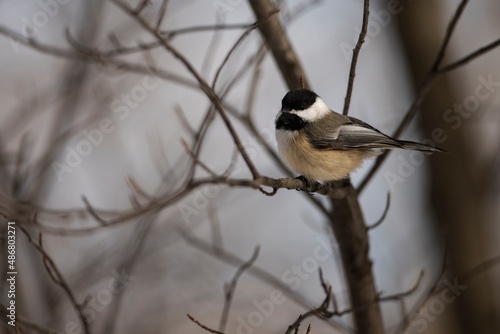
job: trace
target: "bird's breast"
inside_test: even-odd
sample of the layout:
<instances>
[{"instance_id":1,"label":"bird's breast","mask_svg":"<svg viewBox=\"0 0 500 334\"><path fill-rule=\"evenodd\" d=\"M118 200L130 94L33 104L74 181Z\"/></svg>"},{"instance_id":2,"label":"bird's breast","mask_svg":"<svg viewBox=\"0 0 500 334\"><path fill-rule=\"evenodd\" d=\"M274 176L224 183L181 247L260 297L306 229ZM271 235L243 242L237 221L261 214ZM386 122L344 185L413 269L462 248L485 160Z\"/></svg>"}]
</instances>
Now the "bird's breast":
<instances>
[{"instance_id":1,"label":"bird's breast","mask_svg":"<svg viewBox=\"0 0 500 334\"><path fill-rule=\"evenodd\" d=\"M293 170L303 175L310 180L317 180L324 181L341 179L347 177L349 173L360 166L364 158L368 157L367 153L363 150L319 150L311 146L304 133L300 131L290 131L276 129L276 136L279 154Z\"/></svg>"},{"instance_id":2,"label":"bird's breast","mask_svg":"<svg viewBox=\"0 0 500 334\"><path fill-rule=\"evenodd\" d=\"M279 154L286 160L288 160L287 157L294 149L294 140L297 135L297 131L292 131L276 129L276 137Z\"/></svg>"}]
</instances>

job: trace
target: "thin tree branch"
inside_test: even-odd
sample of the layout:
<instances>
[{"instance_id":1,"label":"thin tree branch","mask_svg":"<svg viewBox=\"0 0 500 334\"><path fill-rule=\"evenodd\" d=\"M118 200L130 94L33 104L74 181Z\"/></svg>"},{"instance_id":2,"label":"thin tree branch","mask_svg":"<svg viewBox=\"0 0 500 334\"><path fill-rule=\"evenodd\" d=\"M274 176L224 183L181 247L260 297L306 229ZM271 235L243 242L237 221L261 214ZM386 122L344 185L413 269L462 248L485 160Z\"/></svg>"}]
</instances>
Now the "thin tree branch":
<instances>
[{"instance_id":1,"label":"thin tree branch","mask_svg":"<svg viewBox=\"0 0 500 334\"><path fill-rule=\"evenodd\" d=\"M37 331L37 333L48 334L58 334L61 332L54 329L45 326L39 325L28 320L23 316L16 314L16 325L21 329L20 333L25 333L22 329L24 327ZM6 307L2 304L0 302L0 314L3 321L7 322L7 317L8 311Z\"/></svg>"},{"instance_id":2,"label":"thin tree branch","mask_svg":"<svg viewBox=\"0 0 500 334\"><path fill-rule=\"evenodd\" d=\"M217 174L209 168L206 164L199 160L198 156L195 154L184 139L181 139L181 143L184 148L189 155L193 158L193 161L195 165L198 165L210 175L213 177L217 177Z\"/></svg>"},{"instance_id":3,"label":"thin tree branch","mask_svg":"<svg viewBox=\"0 0 500 334\"><path fill-rule=\"evenodd\" d=\"M390 207L391 197L391 196L390 192L387 193L386 206L382 215L377 222L376 222L371 225L367 226L368 231L369 230L378 227L385 219Z\"/></svg>"},{"instance_id":4,"label":"thin tree branch","mask_svg":"<svg viewBox=\"0 0 500 334\"><path fill-rule=\"evenodd\" d=\"M413 312L412 313L412 317L414 317L418 315L422 309L423 307L432 296L437 289L439 284L444 276L446 272L447 268L446 262L447 260L447 252L446 250L443 256L442 264L441 265L441 269L430 290L427 295L422 302L418 305L417 309ZM405 333L407 329L411 322L409 319L405 319L405 321L396 332L397 333Z\"/></svg>"},{"instance_id":5,"label":"thin tree branch","mask_svg":"<svg viewBox=\"0 0 500 334\"><path fill-rule=\"evenodd\" d=\"M345 98L343 111L343 115L347 115L348 113L351 100L354 83L355 76L357 63L360 51L365 40L367 33L369 17L369 0L364 0L363 13L362 26L357 43L353 51L353 57L352 57L346 94Z\"/></svg>"},{"instance_id":6,"label":"thin tree branch","mask_svg":"<svg viewBox=\"0 0 500 334\"><path fill-rule=\"evenodd\" d=\"M233 266L239 266L244 265L245 261L226 251L214 251L210 244L201 239L197 238L191 234L184 228L180 228L179 231L181 235L187 243L204 253L212 256L217 259ZM248 273L273 287L275 287L284 293L287 298L289 298L299 305L306 308L310 308L310 306L304 298L291 289L279 278L272 275L256 266L252 266L247 269ZM339 329L339 324L332 322L328 322L325 318L324 320L331 326L334 328Z\"/></svg>"},{"instance_id":7,"label":"thin tree branch","mask_svg":"<svg viewBox=\"0 0 500 334\"><path fill-rule=\"evenodd\" d=\"M219 326L219 331L224 332L226 326L231 304L234 292L236 288L237 282L240 277L244 272L248 268L253 265L257 258L259 253L260 247L256 246L253 253L251 258L246 262L241 265L236 272L233 277L229 285L227 286L225 294L225 300L222 314L220 319Z\"/></svg>"},{"instance_id":8,"label":"thin tree branch","mask_svg":"<svg viewBox=\"0 0 500 334\"><path fill-rule=\"evenodd\" d=\"M206 113L197 133L194 135L195 142L193 150L195 153L197 157L200 153L204 138L215 116L215 110L212 104ZM232 88L236 86L236 82L242 78L244 73L249 69L254 62L258 61L259 58L263 56L263 49L259 49L254 55L250 57L247 63L247 66L245 66L236 74L234 78L226 87L220 94L219 97L222 101ZM187 179L192 180L195 170L194 164L189 171Z\"/></svg>"},{"instance_id":9,"label":"thin tree branch","mask_svg":"<svg viewBox=\"0 0 500 334\"><path fill-rule=\"evenodd\" d=\"M470 0L462 0L462 1L457 8L454 14L447 27L444 39L439 50L434 63L431 68L431 72L437 73L440 66L444 58L444 55L446 51L454 31L459 20L465 8L469 1Z\"/></svg>"},{"instance_id":10,"label":"thin tree branch","mask_svg":"<svg viewBox=\"0 0 500 334\"><path fill-rule=\"evenodd\" d=\"M89 202L86 197L82 195L82 200L84 203L87 210L91 215L97 221L102 225L106 225L106 221L101 217L98 214Z\"/></svg>"},{"instance_id":11,"label":"thin tree branch","mask_svg":"<svg viewBox=\"0 0 500 334\"><path fill-rule=\"evenodd\" d=\"M378 300L383 302L388 301L398 301L414 293L418 288L424 275L423 269L420 273L418 278L413 287L408 290L405 292L386 296L382 297L379 297Z\"/></svg>"},{"instance_id":12,"label":"thin tree branch","mask_svg":"<svg viewBox=\"0 0 500 334\"><path fill-rule=\"evenodd\" d=\"M150 4L150 0L141 0L141 1L136 7L134 11L135 16L136 15L139 15L142 10L148 5Z\"/></svg>"},{"instance_id":13,"label":"thin tree branch","mask_svg":"<svg viewBox=\"0 0 500 334\"><path fill-rule=\"evenodd\" d=\"M188 318L193 322L203 329L211 333L218 334L225 334L225 333L218 331L214 329L212 329L201 323L189 314L187 314Z\"/></svg>"},{"instance_id":14,"label":"thin tree branch","mask_svg":"<svg viewBox=\"0 0 500 334\"><path fill-rule=\"evenodd\" d=\"M236 24L225 24L205 25L195 26L182 28L171 30L163 31L162 34L169 38L171 38L178 35L196 32L207 32L219 30L231 30L246 29L250 27L253 23L240 23Z\"/></svg>"},{"instance_id":15,"label":"thin tree branch","mask_svg":"<svg viewBox=\"0 0 500 334\"><path fill-rule=\"evenodd\" d=\"M354 313L360 310L365 309L371 305L381 302L387 302L400 301L412 294L417 290L423 277L423 271L422 271L413 287L404 292L382 297L378 296L374 299L364 304L359 305L356 307L347 308L342 311L338 310L336 302L333 303L333 311L328 310L329 305L331 300L335 301L331 292L331 286L324 281L321 269L319 271L321 284L325 292L326 296L320 306L300 315L288 328L285 334L290 334L293 330L297 331L302 321L311 316L315 316L321 319L328 319L337 316L342 316L350 313Z\"/></svg>"},{"instance_id":16,"label":"thin tree branch","mask_svg":"<svg viewBox=\"0 0 500 334\"><path fill-rule=\"evenodd\" d=\"M168 51L183 64L191 74L195 77L201 88L214 105L223 120L237 147L246 163L254 178L258 178L260 175L244 148L239 137L226 114L221 102L217 95L200 75L193 66L180 52L164 39L162 35L152 27L142 18L134 14L133 10L126 4L118 0L110 0L115 4L135 19L147 31L156 37L162 45Z\"/></svg>"},{"instance_id":17,"label":"thin tree branch","mask_svg":"<svg viewBox=\"0 0 500 334\"><path fill-rule=\"evenodd\" d=\"M47 269L51 278L52 278L55 283L61 287L68 297L69 300L79 317L81 323L86 334L91 334L90 326L85 315L81 306L77 301L75 296L73 292L69 286L61 273L55 263L50 256L41 245L32 239L28 231L20 224L16 224L16 227L22 231L26 236L28 240L42 256Z\"/></svg>"},{"instance_id":18,"label":"thin tree branch","mask_svg":"<svg viewBox=\"0 0 500 334\"><path fill-rule=\"evenodd\" d=\"M162 4L161 4L159 12L160 12L156 23L156 31L159 31L161 25L163 20L166 13L166 10L168 3L169 0L162 0Z\"/></svg>"},{"instance_id":19,"label":"thin tree branch","mask_svg":"<svg viewBox=\"0 0 500 334\"><path fill-rule=\"evenodd\" d=\"M482 47L468 55L454 62L439 69L438 73L441 74L452 71L462 66L463 66L473 60L492 50L500 45L500 39L498 39L493 42L483 47Z\"/></svg>"},{"instance_id":20,"label":"thin tree branch","mask_svg":"<svg viewBox=\"0 0 500 334\"><path fill-rule=\"evenodd\" d=\"M477 265L473 268L462 274L457 277L461 281L467 281L484 272L500 264L500 255L497 255Z\"/></svg>"},{"instance_id":21,"label":"thin tree branch","mask_svg":"<svg viewBox=\"0 0 500 334\"><path fill-rule=\"evenodd\" d=\"M152 214L141 219L137 225L127 248L129 252L122 261L122 268L126 268L128 273L132 273L138 264L139 256L146 244L146 241L152 229L154 223L158 216L159 215ZM125 298L125 287L124 290L120 293L112 300L112 304L108 306L110 309L107 314L103 333L110 334L114 333L117 326L123 299Z\"/></svg>"},{"instance_id":22,"label":"thin tree branch","mask_svg":"<svg viewBox=\"0 0 500 334\"><path fill-rule=\"evenodd\" d=\"M224 249L220 226L220 221L217 214L216 206L212 201L208 207L208 215L210 226L211 236L212 248L216 251Z\"/></svg>"},{"instance_id":23,"label":"thin tree branch","mask_svg":"<svg viewBox=\"0 0 500 334\"><path fill-rule=\"evenodd\" d=\"M147 213L158 211L177 202L189 194L194 190L202 186L211 184L226 185L232 187L240 187L258 189L263 186L275 189L286 189L290 190L295 189L302 190L306 189L306 185L304 181L293 178L281 178L277 179L261 176L256 179L242 179L221 177L213 178L201 178L193 181L161 198L158 198L147 205L131 211L120 214L115 214L115 218L107 220L102 220L103 225L77 229L60 228L45 224L37 223L36 226L45 232L65 236L72 236L89 234L101 229L111 228L116 225L130 221ZM339 192L332 188L330 184L322 184L315 191L315 193L330 196L334 196Z\"/></svg>"},{"instance_id":24,"label":"thin tree branch","mask_svg":"<svg viewBox=\"0 0 500 334\"><path fill-rule=\"evenodd\" d=\"M106 213L109 217L109 214L116 217L106 222L103 217L97 214L97 210L93 209L89 211L101 224L107 226L100 226L81 229L73 229L59 228L52 226L42 224L35 220L35 224L43 231L67 236L72 235L80 235L94 232L102 228L107 227L137 218L151 211L161 210L162 208L171 204L182 198L196 188L205 184L226 184L232 186L236 186L251 187L258 190L261 186L267 186L276 189L280 188L297 189L303 189L305 185L302 180L292 179L274 179L263 177L256 180L234 179L224 177L220 177L215 179L202 179L189 183L186 188L182 188L172 192L165 197L156 199L146 196L151 202L147 205L124 214L116 213ZM326 194L330 191L329 186L325 186L318 188L317 192Z\"/></svg>"},{"instance_id":25,"label":"thin tree branch","mask_svg":"<svg viewBox=\"0 0 500 334\"><path fill-rule=\"evenodd\" d=\"M233 46L229 51L221 64L217 70L211 86L215 91L215 86L218 78L222 70L233 53L237 48L252 31L257 28L264 22L268 20L268 19L279 12L276 8L275 10L268 13L265 17L260 19L249 27L244 32Z\"/></svg>"},{"instance_id":26,"label":"thin tree branch","mask_svg":"<svg viewBox=\"0 0 500 334\"><path fill-rule=\"evenodd\" d=\"M171 40L177 36L191 33L202 32L207 32L223 30L229 30L244 29L248 28L251 24L217 24L215 25L206 25L189 27L172 30L162 31L161 34L166 40ZM112 57L121 56L138 52L154 49L162 46L161 42L155 41L140 44L133 46L124 46L120 44L115 35L113 44L115 48L111 50L101 52L102 55L106 57Z\"/></svg>"},{"instance_id":27,"label":"thin tree branch","mask_svg":"<svg viewBox=\"0 0 500 334\"><path fill-rule=\"evenodd\" d=\"M41 43L34 39L26 37L5 27L0 25L0 34L1 34L21 44L43 53L56 57L94 63L100 65L110 66L116 69L123 69L135 73L147 74L156 76L160 78L178 83L191 88L198 88L198 83L173 73L168 72L160 69L132 63L116 59L106 56L102 53L88 48L84 49L82 45L73 40L73 46L79 45L75 50L70 50L52 46Z\"/></svg>"}]
</instances>

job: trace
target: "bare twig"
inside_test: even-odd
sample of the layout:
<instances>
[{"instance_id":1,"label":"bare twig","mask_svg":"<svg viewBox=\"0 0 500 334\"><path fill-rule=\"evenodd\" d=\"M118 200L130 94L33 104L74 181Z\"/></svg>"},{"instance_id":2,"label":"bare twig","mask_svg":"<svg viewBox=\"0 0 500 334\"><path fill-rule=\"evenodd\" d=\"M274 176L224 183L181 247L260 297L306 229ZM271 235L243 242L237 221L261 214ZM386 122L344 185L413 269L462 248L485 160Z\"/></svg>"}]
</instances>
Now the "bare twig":
<instances>
[{"instance_id":1,"label":"bare twig","mask_svg":"<svg viewBox=\"0 0 500 334\"><path fill-rule=\"evenodd\" d=\"M168 5L168 0L162 0L162 4L161 4L159 12L160 12L156 23L156 31L159 31L161 25L163 20L166 13L167 3Z\"/></svg>"},{"instance_id":2,"label":"bare twig","mask_svg":"<svg viewBox=\"0 0 500 334\"><path fill-rule=\"evenodd\" d=\"M229 51L226 56L217 70L214 78L212 84L212 89L214 89L218 78L222 70L233 53L237 48L251 32L277 13L279 12L276 9L270 12L262 18L259 18L258 21L253 24L248 28L244 32Z\"/></svg>"},{"instance_id":3,"label":"bare twig","mask_svg":"<svg viewBox=\"0 0 500 334\"><path fill-rule=\"evenodd\" d=\"M497 255L477 265L471 269L464 273L463 273L458 277L459 281L465 281L469 280L478 275L500 264L500 255Z\"/></svg>"},{"instance_id":4,"label":"bare twig","mask_svg":"<svg viewBox=\"0 0 500 334\"><path fill-rule=\"evenodd\" d=\"M262 56L258 58L254 66L254 71L253 69L252 78L249 87L245 105L246 105L246 109L244 115L244 117L248 123L253 123L253 112L256 93L258 85L261 75L261 69L264 58L264 53L262 53Z\"/></svg>"},{"instance_id":5,"label":"bare twig","mask_svg":"<svg viewBox=\"0 0 500 334\"><path fill-rule=\"evenodd\" d=\"M420 273L418 278L413 287L408 290L405 292L395 294L382 297L379 297L378 300L383 302L388 301L399 301L408 296L414 293L418 288L424 275L423 269Z\"/></svg>"},{"instance_id":6,"label":"bare twig","mask_svg":"<svg viewBox=\"0 0 500 334\"><path fill-rule=\"evenodd\" d=\"M149 201L155 201L154 197L147 193L138 183L135 179L135 178L131 176L127 176L126 181L129 186L134 193L139 195L144 199L145 199Z\"/></svg>"},{"instance_id":7,"label":"bare twig","mask_svg":"<svg viewBox=\"0 0 500 334\"><path fill-rule=\"evenodd\" d=\"M90 334L91 332L89 324L81 306L77 301L75 297L73 292L69 286L61 273L55 263L50 256L39 243L32 239L28 231L20 224L16 224L16 227L22 231L26 236L28 240L43 257L44 263L46 263L46 268L51 270L48 271L50 276L56 284L60 286L66 294L72 305L79 317L81 323L86 334Z\"/></svg>"},{"instance_id":8,"label":"bare twig","mask_svg":"<svg viewBox=\"0 0 500 334\"><path fill-rule=\"evenodd\" d=\"M259 177L260 175L244 148L238 135L225 112L225 111L218 96L203 78L199 74L191 63L158 32L147 22L139 16L135 15L132 9L126 4L119 0L110 0L123 10L130 15L147 31L156 37L163 47L179 60L196 79L203 91L211 101L221 116L234 142L241 154L253 176L255 178Z\"/></svg>"},{"instance_id":9,"label":"bare twig","mask_svg":"<svg viewBox=\"0 0 500 334\"><path fill-rule=\"evenodd\" d=\"M229 177L232 172L234 169L238 160L238 151L237 149L233 149L233 152L229 163L227 167L221 175L223 177Z\"/></svg>"},{"instance_id":10,"label":"bare twig","mask_svg":"<svg viewBox=\"0 0 500 334\"><path fill-rule=\"evenodd\" d=\"M198 131L194 136L195 140L194 149L195 156L199 156L204 138L215 116L215 109L212 105L207 112L202 123ZM264 57L264 48L262 47L248 60L248 66L244 66L240 72L236 74L234 78L219 95L220 100L222 101L224 97L228 94L231 88L235 86L236 81L240 79L253 62L257 62ZM224 65L239 44L248 33L258 25L258 21L248 27L247 31L237 40L226 56L223 62L219 67L211 87L214 87L218 76ZM190 169L187 180L191 180L194 175L195 169L194 164ZM232 162L236 163L236 159L231 159Z\"/></svg>"},{"instance_id":11,"label":"bare twig","mask_svg":"<svg viewBox=\"0 0 500 334\"><path fill-rule=\"evenodd\" d=\"M215 252L219 250L224 249L222 237L220 227L220 222L217 214L216 205L211 202L208 207L208 214L211 231L211 236L212 246Z\"/></svg>"},{"instance_id":12,"label":"bare twig","mask_svg":"<svg viewBox=\"0 0 500 334\"><path fill-rule=\"evenodd\" d=\"M180 105L176 105L174 108L174 110L181 124L184 128L190 135L195 136L196 133L194 129L190 124L181 106Z\"/></svg>"},{"instance_id":13,"label":"bare twig","mask_svg":"<svg viewBox=\"0 0 500 334\"><path fill-rule=\"evenodd\" d=\"M223 334L225 333L210 328L205 325L204 325L197 320L189 314L187 314L188 318L193 322L203 329L211 333L218 334Z\"/></svg>"},{"instance_id":14,"label":"bare twig","mask_svg":"<svg viewBox=\"0 0 500 334\"><path fill-rule=\"evenodd\" d=\"M246 262L241 265L236 272L233 277L231 281L227 287L225 293L225 300L222 314L220 319L219 326L219 331L223 332L226 326L231 304L233 295L239 278L243 273L247 269L255 262L258 256L260 247L256 246L253 253L251 258Z\"/></svg>"},{"instance_id":15,"label":"bare twig","mask_svg":"<svg viewBox=\"0 0 500 334\"><path fill-rule=\"evenodd\" d=\"M47 334L57 334L61 332L51 328L45 326L39 325L28 320L23 316L16 314L16 325L20 328L19 333L24 333L23 328L25 327L34 330L38 333ZM8 310L7 309L4 305L0 303L0 319L1 317L3 321L7 314L8 314Z\"/></svg>"},{"instance_id":16,"label":"bare twig","mask_svg":"<svg viewBox=\"0 0 500 334\"><path fill-rule=\"evenodd\" d=\"M154 223L158 216L158 215L153 214L143 217L136 226L133 234L127 248L129 253L124 258L122 261L121 267L127 270L128 273L132 273L138 264L139 256L146 244L146 241L152 229ZM110 334L114 333L116 327L117 327L120 312L126 293L126 289L112 299L112 304L107 307L111 308L107 314L106 321L103 333Z\"/></svg>"},{"instance_id":17,"label":"bare twig","mask_svg":"<svg viewBox=\"0 0 500 334\"><path fill-rule=\"evenodd\" d=\"M150 0L141 0L141 1L136 7L134 11L134 14L139 15L142 10L148 5L150 4Z\"/></svg>"},{"instance_id":18,"label":"bare twig","mask_svg":"<svg viewBox=\"0 0 500 334\"><path fill-rule=\"evenodd\" d=\"M21 139L21 141L17 155L15 164L14 173L12 177L12 193L17 197L18 192L23 184L23 180L26 178L24 170L26 169L25 165L27 160L27 156L29 156L29 151L28 147L30 147L29 142L28 134L24 134Z\"/></svg>"},{"instance_id":19,"label":"bare twig","mask_svg":"<svg viewBox=\"0 0 500 334\"><path fill-rule=\"evenodd\" d=\"M73 50L52 46L41 43L34 39L26 37L5 27L0 25L0 34L1 34L21 44L43 53L56 57L86 62L90 62L111 67L118 69L123 69L134 73L149 74L153 74L158 77L167 80L173 81L188 87L198 88L198 83L173 73L168 72L158 68L153 68L116 59L107 56L101 52L94 49L84 48L81 44L75 43L79 46Z\"/></svg>"},{"instance_id":20,"label":"bare twig","mask_svg":"<svg viewBox=\"0 0 500 334\"><path fill-rule=\"evenodd\" d=\"M193 150L196 156L200 155L201 148L206 134L210 125L211 125L216 113L215 108L211 105L204 117L199 129L194 136L194 141ZM224 97L229 93L232 87L235 87L237 81L241 78L248 68L251 68L251 65L261 57L263 56L263 49L259 48L255 55L251 57L247 63L247 66L244 66L240 72L236 74L234 78L219 95L219 97L223 102ZM187 179L191 181L194 175L195 167L196 166L192 165L189 171ZM229 106L225 105L229 112L231 112L231 108ZM233 163L236 163L236 159L232 159ZM239 114L236 112L232 111L233 114Z\"/></svg>"},{"instance_id":21,"label":"bare twig","mask_svg":"<svg viewBox=\"0 0 500 334\"><path fill-rule=\"evenodd\" d=\"M194 163L198 165L213 177L217 177L217 174L213 171L205 164L201 161L199 159L197 156L188 145L186 141L185 140L181 138L181 140L180 140L182 145L186 151L193 159Z\"/></svg>"},{"instance_id":22,"label":"bare twig","mask_svg":"<svg viewBox=\"0 0 500 334\"><path fill-rule=\"evenodd\" d=\"M205 25L195 26L176 29L175 30L163 31L162 34L169 38L171 38L178 35L191 33L196 32L205 32L221 30L231 30L246 29L254 23L239 23L237 24L225 24Z\"/></svg>"},{"instance_id":23,"label":"bare twig","mask_svg":"<svg viewBox=\"0 0 500 334\"><path fill-rule=\"evenodd\" d=\"M276 179L262 176L256 179L241 179L221 177L213 177L194 180L188 184L173 191L162 198L158 198L150 203L138 209L114 215L116 217L108 220L103 220L104 225L78 229L58 228L53 226L42 224L36 224L44 232L67 236L83 235L94 232L98 230L111 227L131 220L140 217L145 214L158 211L167 206L175 203L189 194L195 189L205 185L212 184L227 185L233 187L242 187L258 189L262 186L269 187L275 189L297 189L301 190L306 188L305 182L301 180L292 178L286 178ZM332 189L329 184L322 184L316 191L316 193L326 195L333 194Z\"/></svg>"},{"instance_id":24,"label":"bare twig","mask_svg":"<svg viewBox=\"0 0 500 334\"><path fill-rule=\"evenodd\" d=\"M209 25L195 26L160 32L166 39L170 40L180 35L199 32L207 32L223 30L227 30L244 29L248 28L251 24L218 24L214 25ZM140 43L134 46L124 46L120 44L116 36L112 35L114 49L106 51L101 51L101 54L106 57L115 57L140 52L157 48L162 46L161 42L156 41L144 43Z\"/></svg>"},{"instance_id":25,"label":"bare twig","mask_svg":"<svg viewBox=\"0 0 500 334\"><path fill-rule=\"evenodd\" d=\"M331 286L324 281L321 269L319 271L321 284L326 295L325 298L320 306L300 315L288 328L285 334L290 334L295 328L296 332L302 321L311 316L316 316L321 319L326 319L347 314L356 312L360 310L365 309L371 305L381 302L397 301L401 301L406 297L414 293L418 288L423 277L423 271L422 271L413 287L404 292L382 297L378 296L373 300L367 302L356 307L348 308L341 311L338 309L335 301L333 305L334 307L332 311L328 310L329 305L331 300L334 301L331 291Z\"/></svg>"},{"instance_id":26,"label":"bare twig","mask_svg":"<svg viewBox=\"0 0 500 334\"><path fill-rule=\"evenodd\" d=\"M446 262L447 262L447 252L446 250L444 254L440 271L428 293L422 302L418 305L416 310L412 314L412 318L419 314L423 307L432 296L437 289L439 284L444 276L446 272L447 268ZM405 318L403 323L400 327L395 333L405 333L408 327L412 320Z\"/></svg>"},{"instance_id":27,"label":"bare twig","mask_svg":"<svg viewBox=\"0 0 500 334\"><path fill-rule=\"evenodd\" d=\"M331 298L331 286L327 284L324 280L321 268L320 267L319 274L320 282L325 292L325 298L319 307L311 310L303 314L300 314L298 318L287 328L286 334L290 334L294 330L296 334L300 325L302 321L311 316L315 315L321 318L328 318L324 315L328 313L328 309Z\"/></svg>"},{"instance_id":28,"label":"bare twig","mask_svg":"<svg viewBox=\"0 0 500 334\"><path fill-rule=\"evenodd\" d=\"M442 292L444 288L439 288L442 281L448 268L446 264L447 256L446 251L444 256L440 271L437 276L429 291L425 297L418 305L416 309L412 314L412 319L418 316L423 308L429 301L433 296ZM466 272L461 274L457 277L457 281L462 282L467 281L471 279L500 264L500 255L497 255L475 266ZM411 323L411 319L407 319L405 318L403 322L396 332L397 333L405 333L408 327Z\"/></svg>"},{"instance_id":29,"label":"bare twig","mask_svg":"<svg viewBox=\"0 0 500 334\"><path fill-rule=\"evenodd\" d=\"M187 243L203 252L203 253L208 254L219 260L231 265L239 267L243 265L245 261L224 250L214 251L210 244L201 239L197 238L182 227L179 231L181 235ZM272 275L256 266L252 266L247 269L248 273L268 284L275 287L284 293L286 297L303 307L310 309L310 306L304 298L291 289L279 278ZM339 329L340 325L336 323L330 322L323 318L331 327Z\"/></svg>"},{"instance_id":30,"label":"bare twig","mask_svg":"<svg viewBox=\"0 0 500 334\"><path fill-rule=\"evenodd\" d=\"M352 57L346 94L344 103L343 114L346 115L348 114L354 83L356 67L358 59L359 54L362 46L365 40L367 33L369 17L369 0L364 0L363 13L362 26L357 43L353 51L353 57Z\"/></svg>"},{"instance_id":31,"label":"bare twig","mask_svg":"<svg viewBox=\"0 0 500 334\"><path fill-rule=\"evenodd\" d=\"M444 74L444 73L452 71L483 55L483 54L492 50L500 45L500 39L498 39L493 42L483 47L482 47L468 55L454 62L439 69L438 72L440 74Z\"/></svg>"},{"instance_id":32,"label":"bare twig","mask_svg":"<svg viewBox=\"0 0 500 334\"><path fill-rule=\"evenodd\" d=\"M100 217L92 206L89 202L86 197L82 195L82 200L84 203L87 210L91 215L98 222L102 225L106 225L106 221L101 217Z\"/></svg>"},{"instance_id":33,"label":"bare twig","mask_svg":"<svg viewBox=\"0 0 500 334\"><path fill-rule=\"evenodd\" d=\"M391 196L390 192L387 193L386 206L382 215L377 222L376 222L371 225L367 226L368 231L369 230L378 227L385 219L390 207L391 200Z\"/></svg>"},{"instance_id":34,"label":"bare twig","mask_svg":"<svg viewBox=\"0 0 500 334\"><path fill-rule=\"evenodd\" d=\"M460 18L465 8L469 1L470 0L462 0L462 1L457 8L454 14L447 27L446 31L445 36L438 52L435 60L431 68L431 72L437 73L440 66L444 58L444 55L449 44L451 37Z\"/></svg>"}]
</instances>

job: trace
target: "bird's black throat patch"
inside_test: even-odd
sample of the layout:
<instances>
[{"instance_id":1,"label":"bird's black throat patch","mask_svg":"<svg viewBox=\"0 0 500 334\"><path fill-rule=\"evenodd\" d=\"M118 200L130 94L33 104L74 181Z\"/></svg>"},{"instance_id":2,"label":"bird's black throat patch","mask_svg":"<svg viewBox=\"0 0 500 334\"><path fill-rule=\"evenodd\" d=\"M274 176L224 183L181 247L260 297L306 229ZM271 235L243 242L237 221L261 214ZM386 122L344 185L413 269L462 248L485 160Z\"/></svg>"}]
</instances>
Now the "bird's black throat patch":
<instances>
[{"instance_id":1,"label":"bird's black throat patch","mask_svg":"<svg viewBox=\"0 0 500 334\"><path fill-rule=\"evenodd\" d=\"M276 127L277 130L281 130L296 131L301 129L310 123L295 114L291 113L283 112L280 116L280 117L276 119L275 123Z\"/></svg>"}]
</instances>

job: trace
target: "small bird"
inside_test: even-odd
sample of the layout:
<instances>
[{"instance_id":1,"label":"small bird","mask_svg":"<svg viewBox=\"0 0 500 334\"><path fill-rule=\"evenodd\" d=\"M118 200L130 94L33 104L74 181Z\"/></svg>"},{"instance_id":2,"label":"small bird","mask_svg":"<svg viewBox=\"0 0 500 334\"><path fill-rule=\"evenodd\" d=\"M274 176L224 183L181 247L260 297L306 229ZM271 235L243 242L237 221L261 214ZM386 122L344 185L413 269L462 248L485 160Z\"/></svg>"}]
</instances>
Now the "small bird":
<instances>
[{"instance_id":1,"label":"small bird","mask_svg":"<svg viewBox=\"0 0 500 334\"><path fill-rule=\"evenodd\" d=\"M334 112L326 104L317 94L309 90L301 88L288 92L282 100L282 109L278 113L275 121L277 142L279 154L293 170L301 174L298 178L303 179L309 185L317 180L325 182L346 179L350 173L361 165L364 159L379 155L386 149L400 149L415 150L425 152L444 152L440 148L414 142L397 140L388 136L361 120Z\"/></svg>"}]
</instances>

